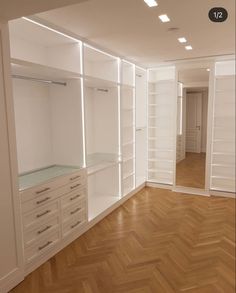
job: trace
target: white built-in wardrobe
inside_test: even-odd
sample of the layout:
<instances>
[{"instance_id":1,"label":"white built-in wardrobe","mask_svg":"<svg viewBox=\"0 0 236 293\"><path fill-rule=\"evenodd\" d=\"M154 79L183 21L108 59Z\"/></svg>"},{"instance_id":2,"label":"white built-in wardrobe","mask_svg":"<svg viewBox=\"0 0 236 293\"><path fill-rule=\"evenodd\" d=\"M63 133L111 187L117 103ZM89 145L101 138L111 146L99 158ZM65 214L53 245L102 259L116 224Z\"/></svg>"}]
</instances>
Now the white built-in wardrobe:
<instances>
[{"instance_id":1,"label":"white built-in wardrobe","mask_svg":"<svg viewBox=\"0 0 236 293\"><path fill-rule=\"evenodd\" d=\"M140 67L124 59L102 51L79 40L76 36L52 29L28 19L18 19L9 23L10 39L10 50L8 46L7 26L1 26L2 47L5 63L0 66L3 72L1 80L0 152L1 164L1 190L0 223L3 239L0 244L0 263L8 263L0 268L0 292L5 292L14 286L29 273L79 236L147 184L171 189L175 184L177 103L178 91L176 66L166 66L148 70ZM235 144L234 107L235 103L234 82L235 78L234 61L215 62L211 74L210 103L208 115L208 189L212 192L234 192ZM7 221L9 229L4 228Z\"/></svg>"}]
</instances>

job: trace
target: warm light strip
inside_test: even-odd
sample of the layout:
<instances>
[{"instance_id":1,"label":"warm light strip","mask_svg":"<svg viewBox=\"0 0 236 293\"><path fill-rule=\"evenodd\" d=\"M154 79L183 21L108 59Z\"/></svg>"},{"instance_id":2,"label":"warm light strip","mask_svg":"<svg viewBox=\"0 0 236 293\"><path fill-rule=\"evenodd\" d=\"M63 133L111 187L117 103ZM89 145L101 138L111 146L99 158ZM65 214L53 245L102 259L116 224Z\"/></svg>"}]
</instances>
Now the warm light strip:
<instances>
[{"instance_id":1,"label":"warm light strip","mask_svg":"<svg viewBox=\"0 0 236 293\"><path fill-rule=\"evenodd\" d=\"M87 167L86 156L86 138L85 121L85 110L84 93L84 80L85 79L81 78L81 100L82 124L83 148L83 167L85 168ZM80 43L80 72L83 76L84 71L83 64L83 45L84 44Z\"/></svg>"},{"instance_id":2,"label":"warm light strip","mask_svg":"<svg viewBox=\"0 0 236 293\"><path fill-rule=\"evenodd\" d=\"M108 56L115 59L119 59L120 58L113 55L101 50L102 49L98 49L93 46L90 45L86 43L84 43L84 46L94 50L100 53Z\"/></svg>"},{"instance_id":3,"label":"warm light strip","mask_svg":"<svg viewBox=\"0 0 236 293\"><path fill-rule=\"evenodd\" d=\"M135 112L136 106L136 71L134 63L133 66L133 86L134 84L133 93L133 110L133 126L134 124L133 133L134 131L133 138L134 143L133 150L133 154L134 160L133 164L134 172L134 182L133 189L137 188L136 187L136 110Z\"/></svg>"},{"instance_id":4,"label":"warm light strip","mask_svg":"<svg viewBox=\"0 0 236 293\"><path fill-rule=\"evenodd\" d=\"M22 17L22 19L23 19L34 24L39 26L48 30L56 33L62 36L72 40L76 42L82 43L81 42L81 40L75 38L61 32L57 30L51 28L38 22L26 17Z\"/></svg>"}]
</instances>

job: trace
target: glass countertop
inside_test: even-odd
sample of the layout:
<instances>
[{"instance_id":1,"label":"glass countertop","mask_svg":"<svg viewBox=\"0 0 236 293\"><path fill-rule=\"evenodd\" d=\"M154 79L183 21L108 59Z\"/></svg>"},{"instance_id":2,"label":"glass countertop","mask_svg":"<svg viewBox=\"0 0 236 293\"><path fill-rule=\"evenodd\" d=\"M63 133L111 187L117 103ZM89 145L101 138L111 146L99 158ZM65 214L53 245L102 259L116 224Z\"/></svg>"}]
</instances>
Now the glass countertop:
<instances>
[{"instance_id":1,"label":"glass countertop","mask_svg":"<svg viewBox=\"0 0 236 293\"><path fill-rule=\"evenodd\" d=\"M33 187L48 181L59 176L67 175L75 172L81 169L82 168L81 166L75 167L59 165L54 165L52 166L51 166L40 169L30 172L29 172L19 175L19 190L22 191L29 188Z\"/></svg>"}]
</instances>

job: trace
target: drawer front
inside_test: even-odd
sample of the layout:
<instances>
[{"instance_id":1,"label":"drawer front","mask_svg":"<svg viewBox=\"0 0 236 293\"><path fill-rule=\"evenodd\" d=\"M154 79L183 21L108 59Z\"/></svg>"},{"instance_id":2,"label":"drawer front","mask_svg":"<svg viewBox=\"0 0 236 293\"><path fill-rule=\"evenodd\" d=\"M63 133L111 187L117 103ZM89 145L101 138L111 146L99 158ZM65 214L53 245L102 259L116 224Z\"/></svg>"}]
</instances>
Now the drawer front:
<instances>
[{"instance_id":1,"label":"drawer front","mask_svg":"<svg viewBox=\"0 0 236 293\"><path fill-rule=\"evenodd\" d=\"M23 224L25 229L33 226L38 225L43 221L54 215L58 214L59 208L59 201L55 201L48 204L43 207L37 209L30 213L25 214L23 217Z\"/></svg>"},{"instance_id":2,"label":"drawer front","mask_svg":"<svg viewBox=\"0 0 236 293\"><path fill-rule=\"evenodd\" d=\"M40 207L46 204L52 200L57 198L72 191L76 192L78 190L85 184L85 181L82 181L78 180L74 182L73 182L55 190L51 192L49 192L40 196L38 196L26 202L23 202L22 206L22 210L24 214L25 213L34 209L38 207Z\"/></svg>"},{"instance_id":3,"label":"drawer front","mask_svg":"<svg viewBox=\"0 0 236 293\"><path fill-rule=\"evenodd\" d=\"M66 208L62 210L62 222L64 222L68 221L71 217L76 216L78 217L82 214L80 213L85 213L85 201L84 199L74 204L73 204Z\"/></svg>"},{"instance_id":4,"label":"drawer front","mask_svg":"<svg viewBox=\"0 0 236 293\"><path fill-rule=\"evenodd\" d=\"M28 263L32 261L36 258L52 248L55 244L59 242L60 238L60 234L59 229L58 230L44 238L45 239L42 239L38 242L37 243L30 246L25 250L25 261Z\"/></svg>"},{"instance_id":5,"label":"drawer front","mask_svg":"<svg viewBox=\"0 0 236 293\"><path fill-rule=\"evenodd\" d=\"M71 174L67 176L63 176L55 179L42 185L31 188L25 190L20 192L21 200L23 202L33 199L36 197L47 194L58 188L63 186L69 184L73 185L73 183L77 182L77 184L86 184L86 172L85 170L81 170L81 171Z\"/></svg>"},{"instance_id":6,"label":"drawer front","mask_svg":"<svg viewBox=\"0 0 236 293\"><path fill-rule=\"evenodd\" d=\"M68 235L72 233L76 230L81 228L85 225L87 221L86 218L86 214L84 210L82 213L80 213L76 218L75 216L70 219L70 220L63 223L62 230L62 235L63 237L67 237Z\"/></svg>"},{"instance_id":7,"label":"drawer front","mask_svg":"<svg viewBox=\"0 0 236 293\"><path fill-rule=\"evenodd\" d=\"M87 189L83 187L79 189L69 193L65 195L61 198L61 205L63 209L69 205L77 203L77 202L83 200L81 199L86 199Z\"/></svg>"},{"instance_id":8,"label":"drawer front","mask_svg":"<svg viewBox=\"0 0 236 293\"><path fill-rule=\"evenodd\" d=\"M59 229L59 217L57 216L52 218L51 218L41 223L36 227L35 227L32 229L28 229L28 230L24 232L24 242L25 246L28 246L32 244L36 241L38 242L39 240L49 234L58 229Z\"/></svg>"}]
</instances>

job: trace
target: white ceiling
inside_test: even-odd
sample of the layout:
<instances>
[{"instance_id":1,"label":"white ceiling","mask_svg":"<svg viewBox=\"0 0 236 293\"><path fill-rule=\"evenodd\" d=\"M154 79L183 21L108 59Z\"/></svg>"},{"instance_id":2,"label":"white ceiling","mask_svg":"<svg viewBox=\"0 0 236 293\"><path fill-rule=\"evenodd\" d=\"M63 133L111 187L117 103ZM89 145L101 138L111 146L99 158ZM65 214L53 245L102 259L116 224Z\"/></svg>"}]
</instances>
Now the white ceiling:
<instances>
[{"instance_id":1,"label":"white ceiling","mask_svg":"<svg viewBox=\"0 0 236 293\"><path fill-rule=\"evenodd\" d=\"M0 20L5 20L5 21L37 13L64 6L82 2L88 0L34 0L0 0Z\"/></svg>"},{"instance_id":2,"label":"white ceiling","mask_svg":"<svg viewBox=\"0 0 236 293\"><path fill-rule=\"evenodd\" d=\"M61 26L70 31L96 44L130 60L148 67L154 66L166 61L189 59L199 57L217 55L234 54L235 46L235 0L158 0L159 6L151 9L145 4L143 0L91 0L78 4L62 8L39 14L39 17L56 25ZM229 11L229 17L227 21L223 23L212 23L208 18L208 11L214 6L223 6ZM191 51L186 51L183 44L178 43L177 38L185 36L194 49ZM158 15L166 13L172 21L168 23L161 23L158 18ZM169 32L168 29L174 27L180 28L177 31Z\"/></svg>"}]
</instances>

